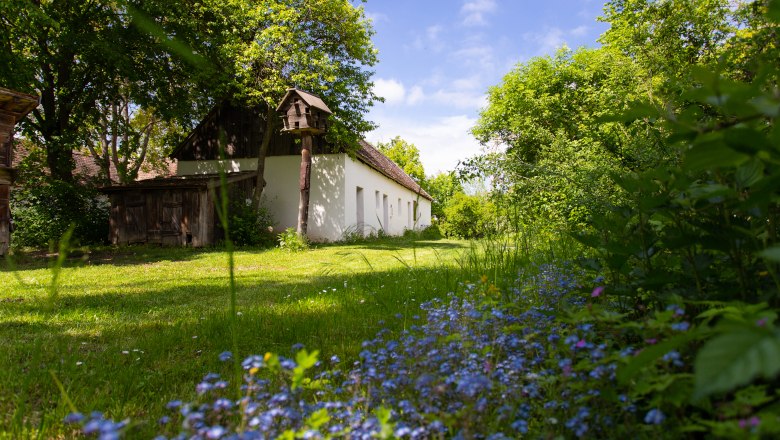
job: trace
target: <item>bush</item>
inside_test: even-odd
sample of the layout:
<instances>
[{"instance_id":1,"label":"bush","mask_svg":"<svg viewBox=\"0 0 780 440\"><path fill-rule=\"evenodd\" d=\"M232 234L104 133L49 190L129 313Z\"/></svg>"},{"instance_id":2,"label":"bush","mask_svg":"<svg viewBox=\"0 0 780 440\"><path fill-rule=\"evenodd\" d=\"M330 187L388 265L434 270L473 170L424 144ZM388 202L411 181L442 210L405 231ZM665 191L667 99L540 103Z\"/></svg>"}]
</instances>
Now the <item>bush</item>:
<instances>
[{"instance_id":1,"label":"bush","mask_svg":"<svg viewBox=\"0 0 780 440\"><path fill-rule=\"evenodd\" d=\"M309 248L308 240L304 237L299 236L294 228L290 227L278 235L277 239L280 248L292 252L298 252L306 250Z\"/></svg>"},{"instance_id":2,"label":"bush","mask_svg":"<svg viewBox=\"0 0 780 440\"><path fill-rule=\"evenodd\" d=\"M450 200L447 206L443 207L446 220L442 222L441 228L446 236L470 239L483 237L492 235L496 233L496 225L497 214L494 204L482 196L467 195L462 193L456 193Z\"/></svg>"},{"instance_id":3,"label":"bush","mask_svg":"<svg viewBox=\"0 0 780 440\"><path fill-rule=\"evenodd\" d=\"M12 241L16 246L24 246L45 247L59 240L72 223L75 226L70 245L103 244L107 242L108 234L110 205L107 199L92 186L74 184L45 178L41 178L12 190L11 205L13 226Z\"/></svg>"},{"instance_id":4,"label":"bush","mask_svg":"<svg viewBox=\"0 0 780 440\"><path fill-rule=\"evenodd\" d=\"M274 221L269 210L265 206L261 206L259 211L255 210L250 199L244 202L234 201L229 208L230 212L229 225L231 238L234 244L241 246L251 246L272 247L274 243L273 228Z\"/></svg>"},{"instance_id":5,"label":"bush","mask_svg":"<svg viewBox=\"0 0 780 440\"><path fill-rule=\"evenodd\" d=\"M405 229L402 237L411 239L432 240L437 240L442 238L442 234L440 229L438 225L430 225L420 230L409 229Z\"/></svg>"}]
</instances>

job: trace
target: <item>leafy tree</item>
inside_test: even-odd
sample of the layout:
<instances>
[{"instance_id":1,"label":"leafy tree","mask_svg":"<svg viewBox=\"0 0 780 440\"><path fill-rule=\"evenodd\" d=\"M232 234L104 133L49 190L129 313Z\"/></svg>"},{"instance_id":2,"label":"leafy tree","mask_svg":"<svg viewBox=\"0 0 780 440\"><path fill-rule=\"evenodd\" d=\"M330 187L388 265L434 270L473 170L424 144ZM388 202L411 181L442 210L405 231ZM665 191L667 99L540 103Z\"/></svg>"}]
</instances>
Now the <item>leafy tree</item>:
<instances>
[{"instance_id":1,"label":"leafy tree","mask_svg":"<svg viewBox=\"0 0 780 440\"><path fill-rule=\"evenodd\" d=\"M118 15L110 4L95 1L77 2L30 2L2 1L3 13L0 17L0 62L4 66L0 80L7 87L41 95L41 104L26 121L27 134L46 147L47 163L53 176L61 180L72 181L72 151L77 148L84 121L90 113L95 113L95 102L107 93L106 86L111 80L113 51L116 29L121 27Z\"/></svg>"},{"instance_id":2,"label":"leafy tree","mask_svg":"<svg viewBox=\"0 0 780 440\"><path fill-rule=\"evenodd\" d=\"M457 194L464 192L462 185L455 172L439 172L441 173L427 177L423 186L428 193L432 196L433 200L431 206L431 214L441 221L445 218L444 208L448 205L449 201Z\"/></svg>"},{"instance_id":3,"label":"leafy tree","mask_svg":"<svg viewBox=\"0 0 780 440\"><path fill-rule=\"evenodd\" d=\"M259 208L261 192L266 183L263 177L267 149L279 119L275 112L276 105L290 86L296 86L320 96L334 113L330 122L327 138L330 144L343 148L356 148L360 135L376 127L373 123L366 121L363 116L377 98L373 93L370 79L374 72L368 69L377 62L377 52L370 39L373 31L362 7L355 7L345 0L265 0L253 3L253 7L243 7L232 9L234 25L229 29L240 29L240 35L220 47L222 59L229 60L234 80L231 84L232 95L235 99L248 105L264 105L266 126L263 139L258 152L256 204ZM223 3L215 0L212 8L222 8Z\"/></svg>"},{"instance_id":4,"label":"leafy tree","mask_svg":"<svg viewBox=\"0 0 780 440\"><path fill-rule=\"evenodd\" d=\"M157 169L164 171L168 163L167 157L174 142L186 134L178 124L161 120L152 108L145 109L134 105L126 99L120 102L115 102L103 109L90 133L84 142L89 152L101 169L101 177L105 184L110 185L114 180L124 184L135 181L141 170L147 171ZM112 177L112 164L117 175Z\"/></svg>"},{"instance_id":5,"label":"leafy tree","mask_svg":"<svg viewBox=\"0 0 780 440\"><path fill-rule=\"evenodd\" d=\"M655 166L666 158L656 138L657 134L643 121L626 124L605 122L604 118L616 110L627 108L630 102L642 96L645 90L637 80L637 67L630 58L610 49L581 49L574 51L564 48L553 57L540 57L519 65L505 76L501 84L490 89L488 103L472 132L482 144L501 146L467 162L460 170L463 177L490 176L494 187L509 203L523 205L522 214L526 223L544 219L551 225L574 225L582 222L590 211L603 209L605 202L619 195L608 177L609 173L627 169L642 169Z\"/></svg>"},{"instance_id":6,"label":"leafy tree","mask_svg":"<svg viewBox=\"0 0 780 440\"><path fill-rule=\"evenodd\" d=\"M5 67L0 74L0 80L7 87L41 95L41 104L24 123L26 135L45 147L47 163L53 177L60 180L73 181L72 151L80 149L88 142L97 144L102 120L111 119L113 106L124 103L154 110L157 118L163 120L177 120L187 125L209 104L209 99L224 81L217 80L213 69L190 69L186 58L171 53L160 42L160 35L151 35L132 25L133 2L109 2L93 0L82 2L34 2L2 1L3 14L0 18L0 61ZM156 5L167 10L173 27L170 32L180 38L191 35L203 21L192 19L192 13L176 1L144 2L145 6ZM216 46L213 38L202 50Z\"/></svg>"},{"instance_id":7,"label":"leafy tree","mask_svg":"<svg viewBox=\"0 0 780 440\"><path fill-rule=\"evenodd\" d=\"M462 193L456 193L448 202L443 211L446 219L442 224L441 228L447 236L469 239L478 238L489 236L497 232L495 211L495 207L486 196L474 195L469 195Z\"/></svg>"},{"instance_id":8,"label":"leafy tree","mask_svg":"<svg viewBox=\"0 0 780 440\"><path fill-rule=\"evenodd\" d=\"M398 135L390 141L385 143L381 142L377 143L378 150L394 162L416 181L422 185L425 181L425 174L423 166L420 160L419 150L415 145L404 140Z\"/></svg>"},{"instance_id":9,"label":"leafy tree","mask_svg":"<svg viewBox=\"0 0 780 440\"><path fill-rule=\"evenodd\" d=\"M601 20L610 23L610 28L599 40L606 46L619 50L637 62L642 68L642 77L651 83L651 88L665 96L678 93L693 83L688 71L691 65L714 66L722 55L725 44L737 30L734 2L727 0L681 0L659 1L635 0L610 0L605 5L605 13Z\"/></svg>"}]
</instances>

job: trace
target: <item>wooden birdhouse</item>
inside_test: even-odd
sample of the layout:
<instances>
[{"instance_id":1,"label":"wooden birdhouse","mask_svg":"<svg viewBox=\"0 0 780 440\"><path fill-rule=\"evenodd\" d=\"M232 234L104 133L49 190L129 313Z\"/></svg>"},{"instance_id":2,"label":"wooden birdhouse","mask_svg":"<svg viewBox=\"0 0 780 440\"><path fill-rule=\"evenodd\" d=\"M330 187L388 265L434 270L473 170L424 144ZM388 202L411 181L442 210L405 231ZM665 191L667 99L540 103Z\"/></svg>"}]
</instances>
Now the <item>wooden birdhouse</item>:
<instances>
[{"instance_id":1,"label":"wooden birdhouse","mask_svg":"<svg viewBox=\"0 0 780 440\"><path fill-rule=\"evenodd\" d=\"M281 115L283 122L283 132L321 134L327 130L327 117L333 113L320 98L307 92L294 88L290 88L276 109Z\"/></svg>"}]
</instances>

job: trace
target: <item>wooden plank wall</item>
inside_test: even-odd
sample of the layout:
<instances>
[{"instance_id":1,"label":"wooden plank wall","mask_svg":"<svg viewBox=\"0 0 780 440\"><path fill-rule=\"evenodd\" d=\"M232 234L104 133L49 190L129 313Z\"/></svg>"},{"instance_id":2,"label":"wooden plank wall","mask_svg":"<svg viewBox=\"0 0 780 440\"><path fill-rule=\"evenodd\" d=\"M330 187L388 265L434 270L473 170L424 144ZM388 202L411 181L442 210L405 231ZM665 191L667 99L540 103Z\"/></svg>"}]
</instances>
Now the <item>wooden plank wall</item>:
<instances>
[{"instance_id":1,"label":"wooden plank wall","mask_svg":"<svg viewBox=\"0 0 780 440\"><path fill-rule=\"evenodd\" d=\"M0 255L6 255L10 246L10 208L9 204L10 194L10 185L0 184Z\"/></svg>"},{"instance_id":2,"label":"wooden plank wall","mask_svg":"<svg viewBox=\"0 0 780 440\"><path fill-rule=\"evenodd\" d=\"M113 244L138 244L185 245L202 246L209 243L207 238L209 226L200 219L201 207L204 201L202 196L206 189L179 188L157 189L128 191L111 194L110 239Z\"/></svg>"},{"instance_id":3,"label":"wooden plank wall","mask_svg":"<svg viewBox=\"0 0 780 440\"><path fill-rule=\"evenodd\" d=\"M15 120L13 116L0 112L0 166L10 167L12 163L11 159L12 151L11 153L13 131L14 129Z\"/></svg>"}]
</instances>

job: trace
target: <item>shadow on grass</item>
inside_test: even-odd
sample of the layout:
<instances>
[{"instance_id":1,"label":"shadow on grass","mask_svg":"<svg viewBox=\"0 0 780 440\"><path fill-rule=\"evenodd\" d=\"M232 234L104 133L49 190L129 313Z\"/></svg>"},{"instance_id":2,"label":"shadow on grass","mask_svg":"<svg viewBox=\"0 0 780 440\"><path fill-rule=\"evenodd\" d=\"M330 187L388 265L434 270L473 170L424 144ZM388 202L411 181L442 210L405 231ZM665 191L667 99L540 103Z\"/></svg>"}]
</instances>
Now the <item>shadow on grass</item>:
<instances>
[{"instance_id":1,"label":"shadow on grass","mask_svg":"<svg viewBox=\"0 0 780 440\"><path fill-rule=\"evenodd\" d=\"M63 266L67 268L88 266L109 265L121 266L147 264L165 261L189 261L208 254L225 252L224 247L218 246L199 248L172 246L146 245L129 245L116 247L87 247L76 249L70 252ZM403 237L390 237L390 238L353 242L314 243L313 248L349 247L359 249L384 250L401 250L415 247L419 248L423 247L443 250L447 249L464 248L463 244L440 240L418 239ZM8 272L16 270L48 269L57 257L57 253L44 250L15 250L14 254L0 260L0 272ZM260 247L236 247L235 252L254 254L266 252L274 248Z\"/></svg>"},{"instance_id":2,"label":"shadow on grass","mask_svg":"<svg viewBox=\"0 0 780 440\"><path fill-rule=\"evenodd\" d=\"M197 258L201 255L216 252L224 252L224 249L215 247L210 248L168 247L149 245L131 245L119 247L109 247L81 248L72 250L63 264L64 268L103 265L117 265L115 266L146 264L164 261L187 261ZM18 250L0 261L0 272L9 272L15 270L29 270L49 268L57 257L57 253L44 250Z\"/></svg>"},{"instance_id":3,"label":"shadow on grass","mask_svg":"<svg viewBox=\"0 0 780 440\"><path fill-rule=\"evenodd\" d=\"M149 284L143 290L90 294L82 293L88 286L79 285L70 293L64 290L53 309L43 298L8 302L0 321L0 346L5 354L0 361L0 389L15 390L14 396L0 401L0 423L11 432L19 432L27 422L15 422L9 418L24 407L23 419L34 425L39 420L49 420L44 437L69 436L69 431L59 422L68 411L48 372L52 370L64 385L77 408L84 412L104 410L109 417L151 421L139 425L134 435L151 438L155 430L154 419L165 413L164 404L173 399L195 400L194 386L204 374L213 371L227 374L230 365L217 361L218 353L231 349L231 320L228 312L229 292L223 278L210 278L174 286ZM240 278L237 293L239 315L237 319L238 357L273 351L289 357L292 344L305 343L309 349L322 349L321 359L326 359L335 354L346 360L356 359L363 340L370 339L382 328L398 331L416 322L420 303L455 289L463 274L457 268L417 268L404 267L356 274L323 274L267 284L253 277Z\"/></svg>"}]
</instances>

